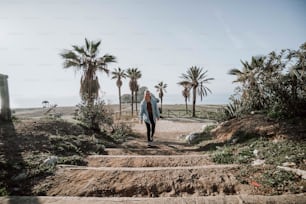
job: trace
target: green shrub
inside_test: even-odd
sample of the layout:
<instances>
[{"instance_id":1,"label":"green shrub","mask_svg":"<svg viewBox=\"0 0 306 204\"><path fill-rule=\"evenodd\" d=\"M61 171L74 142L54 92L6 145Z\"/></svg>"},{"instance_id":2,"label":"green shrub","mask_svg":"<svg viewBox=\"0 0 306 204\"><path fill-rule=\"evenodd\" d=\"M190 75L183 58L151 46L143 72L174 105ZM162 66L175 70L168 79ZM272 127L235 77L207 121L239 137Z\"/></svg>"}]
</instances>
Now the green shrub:
<instances>
[{"instance_id":1,"label":"green shrub","mask_svg":"<svg viewBox=\"0 0 306 204\"><path fill-rule=\"evenodd\" d=\"M284 170L276 169L272 169L274 170L269 170L264 173L261 179L261 182L266 185L273 188L276 191L280 193L288 191L290 192L297 193L301 193L301 189L297 187L295 188L292 186L297 186L293 184L300 181L301 181L301 177L291 172L289 172Z\"/></svg>"},{"instance_id":2,"label":"green shrub","mask_svg":"<svg viewBox=\"0 0 306 204\"><path fill-rule=\"evenodd\" d=\"M0 196L8 196L8 193L6 188L4 187L2 187L1 183L0 185Z\"/></svg>"},{"instance_id":3,"label":"green shrub","mask_svg":"<svg viewBox=\"0 0 306 204\"><path fill-rule=\"evenodd\" d=\"M101 131L100 127L104 125L111 126L113 123L112 113L110 109L107 108L104 101L102 100L97 100L92 103L92 104L85 101L77 105L78 109L75 114L75 118L80 121L87 127L90 129L97 131Z\"/></svg>"},{"instance_id":4,"label":"green shrub","mask_svg":"<svg viewBox=\"0 0 306 204\"><path fill-rule=\"evenodd\" d=\"M63 164L74 165L83 166L87 165L87 163L84 159L83 157L76 155L72 155L74 156L60 157L59 158L59 159L57 163L59 164Z\"/></svg>"},{"instance_id":5,"label":"green shrub","mask_svg":"<svg viewBox=\"0 0 306 204\"><path fill-rule=\"evenodd\" d=\"M124 123L117 123L113 125L112 130L113 128L112 133L112 135L111 135L114 140L119 142L123 142L126 141L126 138L132 131L130 126Z\"/></svg>"},{"instance_id":6,"label":"green shrub","mask_svg":"<svg viewBox=\"0 0 306 204\"><path fill-rule=\"evenodd\" d=\"M233 150L230 148L226 147L225 149L224 147L222 151L218 150L213 154L212 158L215 163L222 164L230 164L234 163L235 159L234 157Z\"/></svg>"}]
</instances>

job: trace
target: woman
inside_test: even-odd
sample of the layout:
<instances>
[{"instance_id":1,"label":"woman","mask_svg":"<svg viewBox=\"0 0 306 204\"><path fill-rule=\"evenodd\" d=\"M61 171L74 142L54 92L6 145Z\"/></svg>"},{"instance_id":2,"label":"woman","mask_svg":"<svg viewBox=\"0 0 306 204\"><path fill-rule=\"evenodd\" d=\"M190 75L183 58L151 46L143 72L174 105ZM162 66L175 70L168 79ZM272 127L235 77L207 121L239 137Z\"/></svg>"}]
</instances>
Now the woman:
<instances>
[{"instance_id":1,"label":"woman","mask_svg":"<svg viewBox=\"0 0 306 204\"><path fill-rule=\"evenodd\" d=\"M159 110L157 106L157 101L155 97L151 95L150 91L148 90L147 89L144 93L144 98L141 103L141 108L139 117L142 125L143 121L145 121L147 132L148 147L151 147L153 144L153 138L155 131L156 118L158 121L160 116Z\"/></svg>"}]
</instances>

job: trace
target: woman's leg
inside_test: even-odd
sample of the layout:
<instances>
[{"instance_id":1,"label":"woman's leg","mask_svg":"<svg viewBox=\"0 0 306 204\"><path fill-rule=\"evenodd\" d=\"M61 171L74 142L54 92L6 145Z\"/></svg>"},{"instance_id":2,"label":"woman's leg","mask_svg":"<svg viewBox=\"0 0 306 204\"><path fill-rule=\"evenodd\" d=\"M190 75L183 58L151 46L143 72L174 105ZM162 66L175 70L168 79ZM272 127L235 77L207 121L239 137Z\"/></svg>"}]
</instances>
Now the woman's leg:
<instances>
[{"instance_id":1,"label":"woman's leg","mask_svg":"<svg viewBox=\"0 0 306 204\"><path fill-rule=\"evenodd\" d=\"M151 131L150 124L149 123L145 122L147 130L147 139L149 143L151 141L150 137L150 133Z\"/></svg>"},{"instance_id":2,"label":"woman's leg","mask_svg":"<svg viewBox=\"0 0 306 204\"><path fill-rule=\"evenodd\" d=\"M152 127L151 141L153 141L153 137L155 132L155 122L152 118L152 120L150 120Z\"/></svg>"}]
</instances>

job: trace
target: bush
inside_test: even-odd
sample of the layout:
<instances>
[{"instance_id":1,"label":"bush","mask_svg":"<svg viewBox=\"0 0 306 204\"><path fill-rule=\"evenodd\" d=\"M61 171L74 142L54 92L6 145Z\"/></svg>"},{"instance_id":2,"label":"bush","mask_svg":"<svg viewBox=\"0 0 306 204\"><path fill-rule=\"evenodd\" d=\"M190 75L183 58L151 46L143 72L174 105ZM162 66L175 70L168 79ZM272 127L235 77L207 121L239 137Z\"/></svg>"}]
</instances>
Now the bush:
<instances>
[{"instance_id":1,"label":"bush","mask_svg":"<svg viewBox=\"0 0 306 204\"><path fill-rule=\"evenodd\" d=\"M230 164L234 163L235 160L233 152L231 148L224 148L224 149L213 154L213 162L220 164Z\"/></svg>"},{"instance_id":2,"label":"bush","mask_svg":"<svg viewBox=\"0 0 306 204\"><path fill-rule=\"evenodd\" d=\"M77 105L78 109L75 114L75 118L80 121L87 127L90 129L97 131L101 131L100 127L104 125L110 126L113 124L112 111L107 108L106 107L105 102L102 100L97 100L92 103L87 103L89 102L83 101L81 104Z\"/></svg>"},{"instance_id":3,"label":"bush","mask_svg":"<svg viewBox=\"0 0 306 204\"><path fill-rule=\"evenodd\" d=\"M63 164L74 165L83 166L87 165L87 163L84 159L83 157L76 155L72 155L74 156L60 157L59 158L59 159L57 163L59 164Z\"/></svg>"},{"instance_id":4,"label":"bush","mask_svg":"<svg viewBox=\"0 0 306 204\"><path fill-rule=\"evenodd\" d=\"M288 118L297 116L301 116L305 117L306 113L306 103L305 99L306 93L305 84L306 74L305 70L306 50L306 43L301 45L299 50L284 49L279 54L273 51L266 56L262 56L252 57L251 61L241 61L243 66L241 70L237 69L231 69L229 74L236 76L235 82L241 83L236 89L244 112L257 111L266 111L271 118ZM240 117L236 114L237 108L233 102L226 107L225 112L228 117Z\"/></svg>"},{"instance_id":5,"label":"bush","mask_svg":"<svg viewBox=\"0 0 306 204\"><path fill-rule=\"evenodd\" d=\"M132 131L130 126L124 123L117 123L115 124L114 124L112 128L113 128L112 133L112 138L119 142L123 142L127 139L126 138Z\"/></svg>"},{"instance_id":6,"label":"bush","mask_svg":"<svg viewBox=\"0 0 306 204\"><path fill-rule=\"evenodd\" d=\"M294 186L293 184L300 181L301 179L301 177L291 172L285 171L286 170L273 169L275 170L270 170L264 173L261 179L262 179L262 183L263 183L271 187L280 193L287 191L296 193L300 193L301 189L297 188L294 188L295 184Z\"/></svg>"},{"instance_id":7,"label":"bush","mask_svg":"<svg viewBox=\"0 0 306 204\"><path fill-rule=\"evenodd\" d=\"M224 110L225 119L228 120L233 118L237 118L240 117L243 112L242 109L243 111L243 106L241 102L237 99L232 99L232 102L225 106L223 112Z\"/></svg>"}]
</instances>

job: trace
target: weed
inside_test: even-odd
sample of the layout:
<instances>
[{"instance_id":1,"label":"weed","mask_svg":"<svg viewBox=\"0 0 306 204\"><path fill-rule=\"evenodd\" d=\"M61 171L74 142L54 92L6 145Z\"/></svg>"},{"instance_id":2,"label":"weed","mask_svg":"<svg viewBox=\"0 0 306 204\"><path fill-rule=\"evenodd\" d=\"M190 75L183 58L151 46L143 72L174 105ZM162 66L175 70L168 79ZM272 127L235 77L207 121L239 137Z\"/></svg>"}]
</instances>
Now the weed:
<instances>
[{"instance_id":1,"label":"weed","mask_svg":"<svg viewBox=\"0 0 306 204\"><path fill-rule=\"evenodd\" d=\"M298 188L293 188L294 185L295 187L294 183L301 181L301 177L291 172L286 171L278 169L272 169L274 170L269 170L264 173L261 179L261 182L266 185L276 190L276 192L282 193L283 192L289 192L287 191L294 192L299 192L302 190Z\"/></svg>"},{"instance_id":2,"label":"weed","mask_svg":"<svg viewBox=\"0 0 306 204\"><path fill-rule=\"evenodd\" d=\"M72 155L74 156L60 157L59 156L58 164L63 164L74 165L83 166L87 165L87 163L84 159L83 157L76 155Z\"/></svg>"},{"instance_id":3,"label":"weed","mask_svg":"<svg viewBox=\"0 0 306 204\"><path fill-rule=\"evenodd\" d=\"M218 151L214 153L212 158L215 163L222 164L230 164L234 163L235 160L234 155L232 149L233 148L227 147L225 148L222 149L224 150L216 150Z\"/></svg>"}]
</instances>

